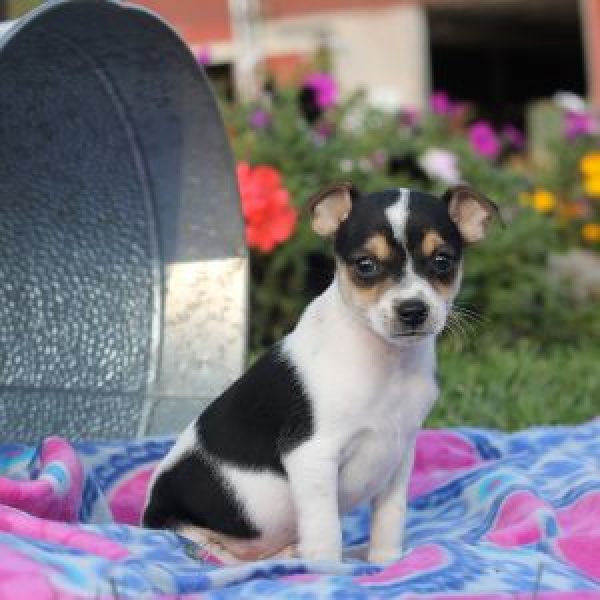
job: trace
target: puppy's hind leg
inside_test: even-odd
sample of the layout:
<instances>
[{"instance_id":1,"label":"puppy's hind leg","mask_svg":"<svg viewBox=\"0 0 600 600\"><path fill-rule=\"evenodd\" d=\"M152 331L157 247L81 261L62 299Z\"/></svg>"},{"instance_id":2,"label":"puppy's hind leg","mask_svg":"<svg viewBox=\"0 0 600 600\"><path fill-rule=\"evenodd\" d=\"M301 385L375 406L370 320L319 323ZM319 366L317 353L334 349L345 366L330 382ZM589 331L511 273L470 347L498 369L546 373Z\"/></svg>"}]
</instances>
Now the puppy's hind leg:
<instances>
[{"instance_id":1,"label":"puppy's hind leg","mask_svg":"<svg viewBox=\"0 0 600 600\"><path fill-rule=\"evenodd\" d=\"M296 548L293 544L277 550L260 538L253 540L247 540L237 539L202 528L189 525L183 525L176 530L178 534L194 542L201 547L202 551L199 557L211 562L218 562L223 565L235 565L250 561L269 559L280 559L293 558L297 556Z\"/></svg>"},{"instance_id":2,"label":"puppy's hind leg","mask_svg":"<svg viewBox=\"0 0 600 600\"><path fill-rule=\"evenodd\" d=\"M226 550L222 543L215 539L215 534L209 530L191 525L184 525L175 529L176 533L198 545L201 549L197 557L209 562L224 565L231 565L240 564L242 561Z\"/></svg>"}]
</instances>

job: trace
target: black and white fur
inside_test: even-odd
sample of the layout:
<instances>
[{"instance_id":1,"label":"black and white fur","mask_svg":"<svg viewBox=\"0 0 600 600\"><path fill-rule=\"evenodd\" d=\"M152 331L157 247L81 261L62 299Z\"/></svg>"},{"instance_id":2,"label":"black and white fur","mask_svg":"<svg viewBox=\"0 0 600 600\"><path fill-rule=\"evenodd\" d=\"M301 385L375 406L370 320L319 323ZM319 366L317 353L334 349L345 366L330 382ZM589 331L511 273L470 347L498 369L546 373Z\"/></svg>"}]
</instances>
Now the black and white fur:
<instances>
[{"instance_id":1,"label":"black and white fur","mask_svg":"<svg viewBox=\"0 0 600 600\"><path fill-rule=\"evenodd\" d=\"M337 271L330 287L307 307L295 329L270 350L190 424L156 470L149 491L142 524L156 528L172 528L202 544L225 562L294 554L307 559L341 560L340 513L370 500L373 509L368 559L375 562L389 561L401 554L408 480L413 461L416 434L438 396L435 374L435 338L443 329L461 280L463 245L482 238L496 206L466 185L453 188L441 199L407 189L391 190L363 195L347 184L336 185L316 195L311 204L312 228L319 234L334 237Z\"/></svg>"}]
</instances>

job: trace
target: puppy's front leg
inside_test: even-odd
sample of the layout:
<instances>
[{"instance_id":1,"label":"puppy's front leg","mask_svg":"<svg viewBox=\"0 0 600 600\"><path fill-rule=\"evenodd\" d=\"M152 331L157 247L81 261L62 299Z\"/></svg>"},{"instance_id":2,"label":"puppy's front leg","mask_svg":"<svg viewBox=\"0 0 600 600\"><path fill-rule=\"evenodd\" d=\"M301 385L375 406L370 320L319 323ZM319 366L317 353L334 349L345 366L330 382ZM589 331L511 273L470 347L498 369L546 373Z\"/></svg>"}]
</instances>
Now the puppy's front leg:
<instances>
[{"instance_id":1,"label":"puppy's front leg","mask_svg":"<svg viewBox=\"0 0 600 600\"><path fill-rule=\"evenodd\" d=\"M384 489L374 499L368 559L371 562L388 562L398 558L402 551L407 501L408 484L414 460L415 438L407 446L405 453L397 469Z\"/></svg>"},{"instance_id":2,"label":"puppy's front leg","mask_svg":"<svg viewBox=\"0 0 600 600\"><path fill-rule=\"evenodd\" d=\"M338 463L335 454L323 446L308 442L292 451L284 460L290 484L296 512L298 543L298 552L300 558L337 561L341 560L341 528L338 510Z\"/></svg>"}]
</instances>

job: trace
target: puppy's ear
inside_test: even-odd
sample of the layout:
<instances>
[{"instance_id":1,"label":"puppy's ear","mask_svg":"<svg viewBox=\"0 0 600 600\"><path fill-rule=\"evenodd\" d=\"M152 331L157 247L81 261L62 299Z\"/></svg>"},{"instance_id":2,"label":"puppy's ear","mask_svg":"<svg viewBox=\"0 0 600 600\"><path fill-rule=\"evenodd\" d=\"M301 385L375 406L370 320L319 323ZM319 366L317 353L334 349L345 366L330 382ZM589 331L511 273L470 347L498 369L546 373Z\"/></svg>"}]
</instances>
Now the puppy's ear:
<instances>
[{"instance_id":1,"label":"puppy's ear","mask_svg":"<svg viewBox=\"0 0 600 600\"><path fill-rule=\"evenodd\" d=\"M313 196L308 203L308 210L311 220L312 227L315 232L322 236L327 236L333 234L338 228L341 222L345 220L348 216L352 207L352 200L356 192L355 188L349 183L339 183L326 188Z\"/></svg>"},{"instance_id":2,"label":"puppy's ear","mask_svg":"<svg viewBox=\"0 0 600 600\"><path fill-rule=\"evenodd\" d=\"M490 223L494 217L500 219L498 208L496 204L480 193L466 185L457 185L447 190L442 198L447 204L450 217L457 226L464 241L468 243L477 242L484 238Z\"/></svg>"}]
</instances>

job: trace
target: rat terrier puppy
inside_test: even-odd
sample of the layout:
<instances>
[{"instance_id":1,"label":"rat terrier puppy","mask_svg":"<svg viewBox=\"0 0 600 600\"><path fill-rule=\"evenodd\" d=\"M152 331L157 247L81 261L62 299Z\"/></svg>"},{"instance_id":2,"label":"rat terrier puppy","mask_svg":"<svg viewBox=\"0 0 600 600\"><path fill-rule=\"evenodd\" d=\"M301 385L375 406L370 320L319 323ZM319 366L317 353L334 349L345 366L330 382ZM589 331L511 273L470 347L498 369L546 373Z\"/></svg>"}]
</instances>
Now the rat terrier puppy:
<instances>
[{"instance_id":1,"label":"rat terrier puppy","mask_svg":"<svg viewBox=\"0 0 600 600\"><path fill-rule=\"evenodd\" d=\"M225 563L287 555L294 544L299 557L340 561L342 554L340 514L367 500L373 504L368 560L375 562L389 561L401 554L408 482L413 460L416 435L438 395L435 377L435 338L443 329L461 280L463 245L482 239L496 208L493 203L464 184L450 189L441 199L405 188L362 195L349 184L338 184L317 194L310 203L313 230L323 236L333 236L337 269L331 286L307 307L295 329L270 350L190 424L156 470L149 491L142 524L155 528L171 528L202 544Z\"/></svg>"}]
</instances>

